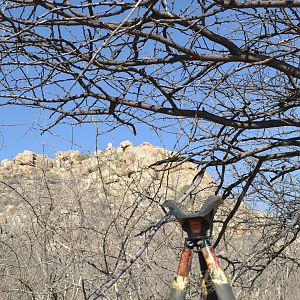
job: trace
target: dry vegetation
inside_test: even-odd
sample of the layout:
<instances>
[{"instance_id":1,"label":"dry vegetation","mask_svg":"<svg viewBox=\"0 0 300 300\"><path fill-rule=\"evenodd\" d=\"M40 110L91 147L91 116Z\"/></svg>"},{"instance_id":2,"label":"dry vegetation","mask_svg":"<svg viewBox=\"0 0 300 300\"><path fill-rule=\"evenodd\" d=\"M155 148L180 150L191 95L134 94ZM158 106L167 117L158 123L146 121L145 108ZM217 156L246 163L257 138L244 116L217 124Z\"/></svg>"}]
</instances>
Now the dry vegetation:
<instances>
[{"instance_id":1,"label":"dry vegetation","mask_svg":"<svg viewBox=\"0 0 300 300\"><path fill-rule=\"evenodd\" d=\"M174 221L165 223L151 240L146 240L149 226L155 224L165 213L160 205L167 199L172 199L184 191L197 171L191 164L187 163L164 172L147 168L141 157L147 157L148 163L169 153L164 150L147 144L139 147L132 147L107 150L97 154L101 162L84 175L83 160L87 164L92 158L81 159L78 154L62 153L44 170L28 161L20 164L16 159L11 167L17 172L11 173L2 171L0 202L2 209L0 217L1 226L0 255L1 278L0 289L1 299L67 299L93 299L95 291L100 290L102 294L99 299L167 299L172 279L176 271L178 258L183 239L179 226ZM265 213L255 212L243 205L229 226L217 248L223 266L234 284L234 288L238 299L297 299L300 294L298 285L299 271L299 255L298 240L288 247L294 237L291 232L263 251L268 241L268 236L272 237L277 226L281 226L276 219ZM187 201L189 207L198 207L205 194L213 192L215 187L209 176L205 175L202 184ZM220 224L230 212L234 203L229 200L222 205L216 218L215 229L215 238L221 229ZM199 299L198 270L196 266L192 274L190 291L187 299ZM132 163L136 169L130 171L125 160L134 153L136 158ZM269 267L270 256L274 261ZM94 181L87 181L88 177ZM119 168L121 161L123 166Z\"/></svg>"}]
</instances>

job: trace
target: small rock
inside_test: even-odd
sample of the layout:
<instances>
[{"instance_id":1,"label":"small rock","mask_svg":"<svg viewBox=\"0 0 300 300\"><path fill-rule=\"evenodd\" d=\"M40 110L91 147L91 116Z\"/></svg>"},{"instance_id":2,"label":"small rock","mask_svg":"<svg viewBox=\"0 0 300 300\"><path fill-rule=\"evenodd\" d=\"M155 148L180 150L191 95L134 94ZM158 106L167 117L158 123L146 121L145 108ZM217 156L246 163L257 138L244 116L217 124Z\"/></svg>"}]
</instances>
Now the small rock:
<instances>
[{"instance_id":1,"label":"small rock","mask_svg":"<svg viewBox=\"0 0 300 300\"><path fill-rule=\"evenodd\" d=\"M112 143L108 143L106 150L108 151L113 149L113 144Z\"/></svg>"},{"instance_id":2,"label":"small rock","mask_svg":"<svg viewBox=\"0 0 300 300\"><path fill-rule=\"evenodd\" d=\"M120 143L120 147L124 152L127 148L132 147L133 147L132 143L130 141L126 140Z\"/></svg>"}]
</instances>

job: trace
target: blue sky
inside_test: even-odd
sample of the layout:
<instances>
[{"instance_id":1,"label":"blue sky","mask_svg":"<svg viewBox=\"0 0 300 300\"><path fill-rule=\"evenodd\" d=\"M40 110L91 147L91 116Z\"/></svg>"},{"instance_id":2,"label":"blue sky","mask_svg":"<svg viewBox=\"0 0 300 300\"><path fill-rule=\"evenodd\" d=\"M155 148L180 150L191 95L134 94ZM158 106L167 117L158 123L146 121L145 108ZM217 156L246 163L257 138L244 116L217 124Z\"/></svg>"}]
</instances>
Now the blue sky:
<instances>
[{"instance_id":1,"label":"blue sky","mask_svg":"<svg viewBox=\"0 0 300 300\"><path fill-rule=\"evenodd\" d=\"M0 123L0 160L7 159L11 159L17 154L25 150L31 150L37 153L47 155L53 157L57 151L75 150L79 150L83 153L93 152L98 147L98 149L105 149L108 143L112 142L114 147L118 147L121 141L129 139L135 146L147 141L159 146L171 148L171 140L165 139L163 143L155 133L144 126L139 126L136 137L125 127L118 128L109 133L99 136L96 148L96 126L93 124L87 124L74 126L68 125L59 125L55 127L48 132L41 134L41 127L49 123L49 118L46 112L38 109L19 107L13 107L0 107L1 120ZM98 125L101 127L101 123Z\"/></svg>"}]
</instances>

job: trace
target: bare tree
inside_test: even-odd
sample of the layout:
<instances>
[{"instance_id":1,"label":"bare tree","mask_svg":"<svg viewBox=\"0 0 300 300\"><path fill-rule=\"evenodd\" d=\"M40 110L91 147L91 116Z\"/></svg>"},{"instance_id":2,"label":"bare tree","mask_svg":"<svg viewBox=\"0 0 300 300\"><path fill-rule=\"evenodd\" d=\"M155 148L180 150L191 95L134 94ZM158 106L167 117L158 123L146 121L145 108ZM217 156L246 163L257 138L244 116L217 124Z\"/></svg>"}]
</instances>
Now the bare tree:
<instances>
[{"instance_id":1,"label":"bare tree","mask_svg":"<svg viewBox=\"0 0 300 300\"><path fill-rule=\"evenodd\" d=\"M139 134L139 124L144 123L161 135L174 133L174 145L180 133L181 139L177 150L182 154L163 161L181 163L188 160L213 173L218 186L217 191L225 199L235 199L223 218L215 244L221 245L233 218L241 209L243 202L268 214L271 218L262 231L261 240L257 241L246 262L229 260L236 285L244 272L248 273L249 287L274 261L287 260L296 265L300 263L285 252L296 241L299 230L299 191L296 186L299 181L299 134L300 76L299 59L300 1L179 1L156 0L122 1L41 1L3 1L1 7L1 66L0 89L1 105L16 105L48 110L52 122L43 130L48 130L60 123L80 124L94 122L106 123L104 130L111 130L118 126L126 126L135 134ZM254 265L260 256L259 268Z\"/></svg>"}]
</instances>

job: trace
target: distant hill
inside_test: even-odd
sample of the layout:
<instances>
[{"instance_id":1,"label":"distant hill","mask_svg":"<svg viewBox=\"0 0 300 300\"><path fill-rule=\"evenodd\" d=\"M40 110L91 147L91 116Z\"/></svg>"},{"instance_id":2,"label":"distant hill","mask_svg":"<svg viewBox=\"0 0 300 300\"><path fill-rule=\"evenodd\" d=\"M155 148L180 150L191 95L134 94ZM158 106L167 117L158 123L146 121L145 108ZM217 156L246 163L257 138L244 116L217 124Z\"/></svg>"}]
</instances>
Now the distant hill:
<instances>
[{"instance_id":1,"label":"distant hill","mask_svg":"<svg viewBox=\"0 0 300 300\"><path fill-rule=\"evenodd\" d=\"M166 299L177 267L178 257L184 236L175 221L165 224L155 236L145 251L136 260L136 255L143 246L148 227L156 223L165 213L162 204L166 199L176 199L188 189L198 171L195 165L183 159L177 164L163 161L179 155L147 143L135 147L128 141L123 141L116 150L109 144L106 150L96 152L89 155L83 155L76 151L58 152L53 159L27 150L19 154L12 160L3 160L0 165L0 228L1 232L0 255L0 299L83 299L97 288L113 278L127 262L134 258L135 262L106 293L107 299ZM240 265L249 256L248 249L254 247L260 234L259 225L267 222L270 216L242 206L234 221L230 223L226 237L218 249L229 277L235 274L231 266ZM299 288L295 288L296 281L299 271L292 270L288 273L282 273L288 266L275 266L276 272L272 269L258 279L257 286L248 289L242 288L240 284L234 287L239 299L297 299L295 298L276 298L279 294L284 295L285 291L294 286L294 296L299 292ZM201 184L186 203L188 209L198 209L205 197L215 191L215 184L210 174L205 174ZM215 231L217 235L221 223L230 211L234 202L228 201L220 207L216 218ZM187 299L199 299L199 280L196 268L191 275L191 286ZM278 285L282 289L278 293ZM163 163L155 164L158 160ZM272 290L274 284L277 288Z\"/></svg>"}]
</instances>

